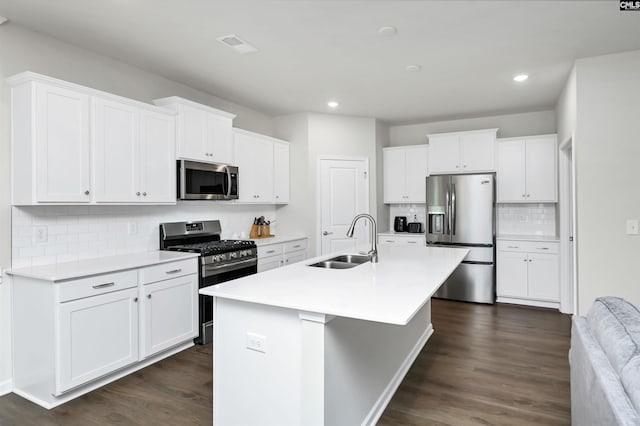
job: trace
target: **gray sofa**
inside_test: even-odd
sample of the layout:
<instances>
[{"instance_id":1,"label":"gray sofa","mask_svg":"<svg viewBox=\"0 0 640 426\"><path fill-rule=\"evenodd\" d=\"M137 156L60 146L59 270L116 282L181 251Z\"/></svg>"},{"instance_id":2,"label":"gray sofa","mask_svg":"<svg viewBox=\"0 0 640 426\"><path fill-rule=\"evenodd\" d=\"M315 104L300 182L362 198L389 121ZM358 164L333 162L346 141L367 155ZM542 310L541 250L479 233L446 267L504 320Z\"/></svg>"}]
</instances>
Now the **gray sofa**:
<instances>
[{"instance_id":1,"label":"gray sofa","mask_svg":"<svg viewBox=\"0 0 640 426\"><path fill-rule=\"evenodd\" d=\"M632 304L622 299L614 297L597 298L586 317L574 316L573 320L570 352L572 424L577 426L590 425L640 425L640 311Z\"/></svg>"}]
</instances>

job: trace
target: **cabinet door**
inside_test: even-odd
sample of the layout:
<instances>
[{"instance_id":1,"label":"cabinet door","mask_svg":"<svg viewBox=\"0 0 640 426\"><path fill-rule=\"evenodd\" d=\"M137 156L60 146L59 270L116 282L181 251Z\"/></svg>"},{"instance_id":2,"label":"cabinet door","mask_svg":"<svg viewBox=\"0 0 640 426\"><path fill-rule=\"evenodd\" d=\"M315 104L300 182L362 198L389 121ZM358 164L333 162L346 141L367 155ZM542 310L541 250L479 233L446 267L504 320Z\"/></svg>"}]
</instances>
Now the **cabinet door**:
<instances>
[{"instance_id":1,"label":"cabinet door","mask_svg":"<svg viewBox=\"0 0 640 426\"><path fill-rule=\"evenodd\" d=\"M405 152L406 192L407 197L407 201L414 203L426 203L426 178L428 175L428 169L427 146L420 146L418 147L406 147Z\"/></svg>"},{"instance_id":2,"label":"cabinet door","mask_svg":"<svg viewBox=\"0 0 640 426\"><path fill-rule=\"evenodd\" d=\"M274 143L274 199L275 203L288 203L289 201L290 188L289 187L290 183L289 176L290 178L289 148L289 144Z\"/></svg>"},{"instance_id":3,"label":"cabinet door","mask_svg":"<svg viewBox=\"0 0 640 426\"><path fill-rule=\"evenodd\" d=\"M469 172L488 171L495 171L494 159L495 139L495 132L487 132L485 133L480 133L464 134L460 135L460 160L459 171L465 173Z\"/></svg>"},{"instance_id":4,"label":"cabinet door","mask_svg":"<svg viewBox=\"0 0 640 426\"><path fill-rule=\"evenodd\" d=\"M236 132L234 136L235 154L236 163L239 169L239 202L258 203L270 203L273 201L274 179L274 173L273 142L254 136Z\"/></svg>"},{"instance_id":5,"label":"cabinet door","mask_svg":"<svg viewBox=\"0 0 640 426\"><path fill-rule=\"evenodd\" d=\"M525 253L499 251L497 257L497 296L527 298L527 257Z\"/></svg>"},{"instance_id":6,"label":"cabinet door","mask_svg":"<svg viewBox=\"0 0 640 426\"><path fill-rule=\"evenodd\" d=\"M456 173L460 172L459 165L459 135L439 135L437 136L430 136L429 141L428 168L430 174Z\"/></svg>"},{"instance_id":7,"label":"cabinet door","mask_svg":"<svg viewBox=\"0 0 640 426\"><path fill-rule=\"evenodd\" d=\"M37 84L36 95L36 164L36 202L59 202L82 203L90 201L90 145L89 122L89 96L77 92L43 84Z\"/></svg>"},{"instance_id":8,"label":"cabinet door","mask_svg":"<svg viewBox=\"0 0 640 426\"><path fill-rule=\"evenodd\" d=\"M278 268L284 265L284 261L283 256L274 256L268 258L260 259L258 260L257 271L258 273L266 271L273 269Z\"/></svg>"},{"instance_id":9,"label":"cabinet door","mask_svg":"<svg viewBox=\"0 0 640 426\"><path fill-rule=\"evenodd\" d=\"M192 274L185 276L145 285L143 289L142 304L144 323L142 327L143 333L142 339L143 343L142 357L147 357L193 338L198 335L197 321L198 317L198 290L197 275Z\"/></svg>"},{"instance_id":10,"label":"cabinet door","mask_svg":"<svg viewBox=\"0 0 640 426\"><path fill-rule=\"evenodd\" d=\"M557 302L559 301L559 256L554 254L549 254L529 253L528 256L529 261L528 266L528 297L536 299Z\"/></svg>"},{"instance_id":11,"label":"cabinet door","mask_svg":"<svg viewBox=\"0 0 640 426\"><path fill-rule=\"evenodd\" d=\"M99 98L95 98L93 102L93 145L94 149L95 201L100 202L136 202L141 201L139 179L140 152L139 147L139 116L137 108L123 103Z\"/></svg>"},{"instance_id":12,"label":"cabinet door","mask_svg":"<svg viewBox=\"0 0 640 426\"><path fill-rule=\"evenodd\" d=\"M59 342L56 359L56 395L138 361L138 288L127 289L58 304L58 336Z\"/></svg>"},{"instance_id":13,"label":"cabinet door","mask_svg":"<svg viewBox=\"0 0 640 426\"><path fill-rule=\"evenodd\" d=\"M557 202L557 150L555 137L528 139L526 142L526 187L527 201L534 202Z\"/></svg>"},{"instance_id":14,"label":"cabinet door","mask_svg":"<svg viewBox=\"0 0 640 426\"><path fill-rule=\"evenodd\" d=\"M140 192L139 201L150 203L176 203L175 121L173 116L151 111L140 111L140 184L136 192Z\"/></svg>"},{"instance_id":15,"label":"cabinet door","mask_svg":"<svg viewBox=\"0 0 640 426\"><path fill-rule=\"evenodd\" d=\"M284 262L285 266L288 265L306 260L306 250L301 250L303 251L299 251L288 253L287 252L284 256Z\"/></svg>"},{"instance_id":16,"label":"cabinet door","mask_svg":"<svg viewBox=\"0 0 640 426\"><path fill-rule=\"evenodd\" d=\"M388 204L397 203L407 203L405 163L405 150L401 148L393 148L391 149L383 149L383 179L384 203Z\"/></svg>"},{"instance_id":17,"label":"cabinet door","mask_svg":"<svg viewBox=\"0 0 640 426\"><path fill-rule=\"evenodd\" d=\"M181 105L179 108L178 121L178 137L177 141L178 147L177 152L179 157L199 161L211 161L211 148L207 134L207 113L202 110Z\"/></svg>"},{"instance_id":18,"label":"cabinet door","mask_svg":"<svg viewBox=\"0 0 640 426\"><path fill-rule=\"evenodd\" d=\"M217 116L211 113L206 113L207 132L206 136L210 148L204 150L211 155L205 155L208 161L213 161L230 165L234 164L233 149L232 120L227 118Z\"/></svg>"},{"instance_id":19,"label":"cabinet door","mask_svg":"<svg viewBox=\"0 0 640 426\"><path fill-rule=\"evenodd\" d=\"M525 155L525 140L514 140L514 141L497 142L497 202L515 202L526 201L525 172L526 168Z\"/></svg>"}]
</instances>

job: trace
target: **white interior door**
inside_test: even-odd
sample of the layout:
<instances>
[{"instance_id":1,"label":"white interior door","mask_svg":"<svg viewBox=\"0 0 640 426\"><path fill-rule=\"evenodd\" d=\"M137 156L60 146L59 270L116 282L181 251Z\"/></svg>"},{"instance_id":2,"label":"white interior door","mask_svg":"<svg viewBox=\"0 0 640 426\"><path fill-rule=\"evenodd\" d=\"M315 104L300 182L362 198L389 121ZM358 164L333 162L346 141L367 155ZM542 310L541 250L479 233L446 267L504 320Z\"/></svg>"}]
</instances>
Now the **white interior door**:
<instances>
[{"instance_id":1,"label":"white interior door","mask_svg":"<svg viewBox=\"0 0 640 426\"><path fill-rule=\"evenodd\" d=\"M353 219L357 214L369 212L368 199L369 181L367 160L335 160L321 159L320 164L320 209L321 255L354 248L360 244L365 244L369 242L369 223L364 220L358 222L353 239L346 236L347 231Z\"/></svg>"}]
</instances>

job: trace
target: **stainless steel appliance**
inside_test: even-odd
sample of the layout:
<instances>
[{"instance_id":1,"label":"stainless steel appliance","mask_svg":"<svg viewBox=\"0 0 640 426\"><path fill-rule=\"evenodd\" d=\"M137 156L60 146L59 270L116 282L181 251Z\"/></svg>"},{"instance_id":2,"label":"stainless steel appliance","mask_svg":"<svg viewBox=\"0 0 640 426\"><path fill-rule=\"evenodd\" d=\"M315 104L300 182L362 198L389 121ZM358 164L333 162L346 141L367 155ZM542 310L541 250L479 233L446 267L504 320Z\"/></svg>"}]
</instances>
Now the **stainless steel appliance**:
<instances>
[{"instance_id":1,"label":"stainless steel appliance","mask_svg":"<svg viewBox=\"0 0 640 426\"><path fill-rule=\"evenodd\" d=\"M423 232L422 227L422 223L420 222L411 222L407 224L407 232L412 233L421 233Z\"/></svg>"},{"instance_id":2,"label":"stainless steel appliance","mask_svg":"<svg viewBox=\"0 0 640 426\"><path fill-rule=\"evenodd\" d=\"M433 297L493 304L495 299L495 174L467 174L465 175L443 175L427 177L426 186L427 216L426 239L428 245L439 246L454 246L468 248L470 252L459 266Z\"/></svg>"},{"instance_id":3,"label":"stainless steel appliance","mask_svg":"<svg viewBox=\"0 0 640 426\"><path fill-rule=\"evenodd\" d=\"M199 262L199 289L249 275L257 273L257 248L255 242L242 240L221 240L221 227L218 219L208 221L164 223L160 225L160 249L178 251L200 253ZM193 341L197 344L206 344L212 341L213 323L212 297L199 295L199 336Z\"/></svg>"},{"instance_id":4,"label":"stainless steel appliance","mask_svg":"<svg viewBox=\"0 0 640 426\"><path fill-rule=\"evenodd\" d=\"M224 164L218 164L206 163L184 160L177 160L177 171L178 181L177 188L178 192L177 197L181 200L227 200L238 199L238 168Z\"/></svg>"},{"instance_id":5,"label":"stainless steel appliance","mask_svg":"<svg viewBox=\"0 0 640 426\"><path fill-rule=\"evenodd\" d=\"M407 232L407 218L404 216L396 216L394 220L394 231L397 232Z\"/></svg>"}]
</instances>

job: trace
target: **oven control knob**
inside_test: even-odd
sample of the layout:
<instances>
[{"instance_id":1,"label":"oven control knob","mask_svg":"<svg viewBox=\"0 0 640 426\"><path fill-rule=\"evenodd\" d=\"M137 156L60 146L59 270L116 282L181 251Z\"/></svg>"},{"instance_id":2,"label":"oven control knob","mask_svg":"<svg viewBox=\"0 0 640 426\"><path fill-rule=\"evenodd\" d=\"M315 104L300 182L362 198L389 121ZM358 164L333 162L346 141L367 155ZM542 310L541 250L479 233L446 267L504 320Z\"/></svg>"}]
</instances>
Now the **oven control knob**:
<instances>
[{"instance_id":1,"label":"oven control knob","mask_svg":"<svg viewBox=\"0 0 640 426\"><path fill-rule=\"evenodd\" d=\"M233 252L231 253L229 253L229 257L230 259L235 258L237 257L237 253Z\"/></svg>"}]
</instances>

